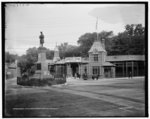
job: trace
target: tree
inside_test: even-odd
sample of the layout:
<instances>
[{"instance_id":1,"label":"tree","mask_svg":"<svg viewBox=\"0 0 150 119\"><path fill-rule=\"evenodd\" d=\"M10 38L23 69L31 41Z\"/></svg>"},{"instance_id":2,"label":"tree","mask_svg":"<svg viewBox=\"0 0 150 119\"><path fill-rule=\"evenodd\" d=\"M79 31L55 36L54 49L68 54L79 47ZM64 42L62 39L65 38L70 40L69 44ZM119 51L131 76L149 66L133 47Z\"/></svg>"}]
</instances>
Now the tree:
<instances>
[{"instance_id":1,"label":"tree","mask_svg":"<svg viewBox=\"0 0 150 119\"><path fill-rule=\"evenodd\" d=\"M66 53L68 47L68 43L60 43L62 44L58 46L60 57L61 58L65 57L65 53Z\"/></svg>"},{"instance_id":2,"label":"tree","mask_svg":"<svg viewBox=\"0 0 150 119\"><path fill-rule=\"evenodd\" d=\"M27 65L28 62L27 61L26 55L21 55L23 56L19 57L18 62L18 67L20 67L21 74L22 74L27 71L28 68Z\"/></svg>"},{"instance_id":3,"label":"tree","mask_svg":"<svg viewBox=\"0 0 150 119\"><path fill-rule=\"evenodd\" d=\"M18 55L15 55L8 52L5 52L5 62L10 63L16 62L15 61L18 57Z\"/></svg>"},{"instance_id":4,"label":"tree","mask_svg":"<svg viewBox=\"0 0 150 119\"><path fill-rule=\"evenodd\" d=\"M130 42L130 40L126 32L124 33L119 33L118 36L115 36L112 44L112 50L110 52L111 55L125 55L129 54L129 50L130 46L129 44L132 44L128 42Z\"/></svg>"},{"instance_id":5,"label":"tree","mask_svg":"<svg viewBox=\"0 0 150 119\"><path fill-rule=\"evenodd\" d=\"M113 41L111 54L116 55L130 55L128 54L133 55L140 54L140 55L144 54L145 50L145 28L140 24L132 24L130 25L126 25L125 27L125 31L121 33L120 33L116 36L114 38L115 40Z\"/></svg>"},{"instance_id":6,"label":"tree","mask_svg":"<svg viewBox=\"0 0 150 119\"><path fill-rule=\"evenodd\" d=\"M129 25L126 25L125 28L125 33L126 31L128 35L131 36L141 36L145 34L145 28L141 25L143 24L133 24Z\"/></svg>"},{"instance_id":7,"label":"tree","mask_svg":"<svg viewBox=\"0 0 150 119\"><path fill-rule=\"evenodd\" d=\"M34 72L35 68L34 69L35 64L38 60L38 49L35 47L31 48L30 48L27 50L25 55L23 55L19 58L18 65L21 69L21 73L27 72L31 73L29 72ZM53 57L54 51L48 50L50 49L45 49L46 51L46 55L47 59L52 59Z\"/></svg>"},{"instance_id":8,"label":"tree","mask_svg":"<svg viewBox=\"0 0 150 119\"><path fill-rule=\"evenodd\" d=\"M29 67L33 66L36 61L37 63L38 57L38 51L36 47L32 47L34 48L29 48L26 52L26 58L28 62L27 65L29 65Z\"/></svg>"},{"instance_id":9,"label":"tree","mask_svg":"<svg viewBox=\"0 0 150 119\"><path fill-rule=\"evenodd\" d=\"M87 57L88 56L88 52L90 49L94 41L97 40L97 34L96 32L92 33L86 33L80 37L79 36L79 40L77 41L80 46L79 47L80 52L81 56L83 56ZM113 32L112 31L106 32L108 31L103 31L99 33L98 32L98 37L99 39L98 40L105 39L106 49L108 51L108 53L111 48L111 40L113 36Z\"/></svg>"},{"instance_id":10,"label":"tree","mask_svg":"<svg viewBox=\"0 0 150 119\"><path fill-rule=\"evenodd\" d=\"M80 56L80 53L78 49L78 46L70 45L67 43L63 43L59 46L58 46L60 54L61 59L62 58L67 57Z\"/></svg>"},{"instance_id":11,"label":"tree","mask_svg":"<svg viewBox=\"0 0 150 119\"><path fill-rule=\"evenodd\" d=\"M53 59L54 55L54 51L49 49L46 49L46 58L49 59Z\"/></svg>"}]
</instances>

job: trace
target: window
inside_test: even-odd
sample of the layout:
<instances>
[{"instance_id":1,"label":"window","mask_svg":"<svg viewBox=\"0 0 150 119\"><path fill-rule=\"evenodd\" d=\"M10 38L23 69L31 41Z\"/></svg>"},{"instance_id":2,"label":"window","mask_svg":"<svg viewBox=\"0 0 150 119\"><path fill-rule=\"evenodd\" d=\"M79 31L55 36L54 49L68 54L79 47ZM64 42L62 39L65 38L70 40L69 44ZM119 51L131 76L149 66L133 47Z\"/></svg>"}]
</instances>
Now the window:
<instances>
[{"instance_id":1,"label":"window","mask_svg":"<svg viewBox=\"0 0 150 119\"><path fill-rule=\"evenodd\" d=\"M94 54L94 61L96 61L97 63L98 59L98 54Z\"/></svg>"},{"instance_id":2,"label":"window","mask_svg":"<svg viewBox=\"0 0 150 119\"><path fill-rule=\"evenodd\" d=\"M93 75L99 75L99 70L100 72L99 67L99 66L93 66Z\"/></svg>"},{"instance_id":3,"label":"window","mask_svg":"<svg viewBox=\"0 0 150 119\"><path fill-rule=\"evenodd\" d=\"M54 65L49 65L49 71L52 73L56 72L55 71L54 67L55 69Z\"/></svg>"},{"instance_id":4,"label":"window","mask_svg":"<svg viewBox=\"0 0 150 119\"><path fill-rule=\"evenodd\" d=\"M38 63L37 66L37 70L41 70L41 63Z\"/></svg>"}]
</instances>

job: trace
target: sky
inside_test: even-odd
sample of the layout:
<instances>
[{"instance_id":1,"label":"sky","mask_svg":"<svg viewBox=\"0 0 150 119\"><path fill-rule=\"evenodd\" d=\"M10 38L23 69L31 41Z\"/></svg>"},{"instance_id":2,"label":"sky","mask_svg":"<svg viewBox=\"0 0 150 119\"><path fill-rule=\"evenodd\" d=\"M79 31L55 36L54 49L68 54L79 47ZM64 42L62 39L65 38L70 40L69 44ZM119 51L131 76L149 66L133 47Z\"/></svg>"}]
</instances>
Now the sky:
<instances>
[{"instance_id":1,"label":"sky","mask_svg":"<svg viewBox=\"0 0 150 119\"><path fill-rule=\"evenodd\" d=\"M98 17L97 32L106 31L113 31L115 35L119 32L123 32L126 24L135 24L139 23L145 26L145 16L144 5L140 4L139 5L133 4L135 5L129 4L7 4L6 8L6 12L5 16L6 18L5 25L6 23L5 32L5 50L11 53L20 55L25 54L28 48L37 47L38 49L40 42L39 37L41 30L45 36L44 41L44 47L54 50L55 46L60 44L66 42L71 45L78 45L77 42L80 36L88 32L92 33L96 31L96 21Z\"/></svg>"}]
</instances>

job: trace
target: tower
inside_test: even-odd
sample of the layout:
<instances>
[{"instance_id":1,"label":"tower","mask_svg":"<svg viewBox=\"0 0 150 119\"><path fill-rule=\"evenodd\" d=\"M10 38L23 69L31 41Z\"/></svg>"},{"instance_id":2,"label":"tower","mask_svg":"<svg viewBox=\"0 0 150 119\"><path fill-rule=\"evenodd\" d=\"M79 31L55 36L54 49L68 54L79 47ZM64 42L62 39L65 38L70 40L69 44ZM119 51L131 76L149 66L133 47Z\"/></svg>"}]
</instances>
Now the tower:
<instances>
[{"instance_id":1,"label":"tower","mask_svg":"<svg viewBox=\"0 0 150 119\"><path fill-rule=\"evenodd\" d=\"M59 60L60 60L59 54L59 50L57 44L54 50L54 56L53 61L55 62Z\"/></svg>"},{"instance_id":2,"label":"tower","mask_svg":"<svg viewBox=\"0 0 150 119\"><path fill-rule=\"evenodd\" d=\"M99 40L95 40L91 48L88 52L89 56L89 75L93 76L97 76L102 77L104 76L104 70L103 65L105 62L107 52L106 51L104 47L104 43L103 45L102 42Z\"/></svg>"}]
</instances>

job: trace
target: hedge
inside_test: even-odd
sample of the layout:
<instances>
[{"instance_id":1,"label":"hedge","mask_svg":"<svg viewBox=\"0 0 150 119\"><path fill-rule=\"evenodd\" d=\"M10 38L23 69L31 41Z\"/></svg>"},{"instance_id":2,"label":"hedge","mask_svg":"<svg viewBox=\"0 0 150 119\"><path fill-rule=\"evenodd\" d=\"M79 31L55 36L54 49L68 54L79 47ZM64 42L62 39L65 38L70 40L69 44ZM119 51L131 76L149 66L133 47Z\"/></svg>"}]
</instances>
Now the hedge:
<instances>
[{"instance_id":1,"label":"hedge","mask_svg":"<svg viewBox=\"0 0 150 119\"><path fill-rule=\"evenodd\" d=\"M36 78L22 77L17 77L17 83L18 85L29 86L44 86L48 85L49 86L58 84L62 84L66 82L66 79L64 78L46 78L42 79Z\"/></svg>"}]
</instances>

